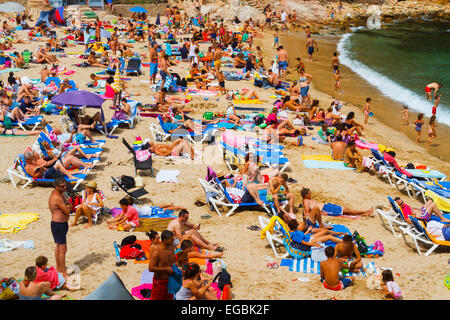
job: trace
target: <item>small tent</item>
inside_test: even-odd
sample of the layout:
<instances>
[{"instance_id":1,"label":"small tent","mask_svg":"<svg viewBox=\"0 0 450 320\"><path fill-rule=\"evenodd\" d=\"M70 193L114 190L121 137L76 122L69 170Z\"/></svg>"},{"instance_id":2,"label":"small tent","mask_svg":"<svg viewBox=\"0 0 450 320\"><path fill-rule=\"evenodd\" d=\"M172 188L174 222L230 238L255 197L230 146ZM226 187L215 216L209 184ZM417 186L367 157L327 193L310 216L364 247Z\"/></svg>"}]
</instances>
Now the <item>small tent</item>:
<instances>
[{"instance_id":1,"label":"small tent","mask_svg":"<svg viewBox=\"0 0 450 320\"><path fill-rule=\"evenodd\" d=\"M135 300L126 288L121 280L117 274L114 271L111 276L102 284L95 290L90 294L83 299L85 300Z\"/></svg>"},{"instance_id":2,"label":"small tent","mask_svg":"<svg viewBox=\"0 0 450 320\"><path fill-rule=\"evenodd\" d=\"M37 21L35 26L38 26L44 23L50 28L52 26L50 22L51 21L53 21L55 25L64 25L67 23L64 19L64 8L62 5L61 7L52 9L53 10L47 11L41 11L40 15Z\"/></svg>"}]
</instances>

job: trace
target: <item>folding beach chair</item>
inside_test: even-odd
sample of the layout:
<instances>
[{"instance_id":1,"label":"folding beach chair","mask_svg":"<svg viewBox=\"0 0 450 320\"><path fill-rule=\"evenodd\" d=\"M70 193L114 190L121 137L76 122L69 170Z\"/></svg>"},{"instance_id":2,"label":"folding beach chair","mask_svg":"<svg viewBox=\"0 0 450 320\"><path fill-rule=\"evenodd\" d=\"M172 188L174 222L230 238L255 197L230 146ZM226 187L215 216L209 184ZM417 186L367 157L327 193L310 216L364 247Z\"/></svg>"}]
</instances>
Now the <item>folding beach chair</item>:
<instances>
[{"instance_id":1,"label":"folding beach chair","mask_svg":"<svg viewBox=\"0 0 450 320\"><path fill-rule=\"evenodd\" d=\"M119 58L120 65L119 66L119 72L122 74L124 71L125 67L125 63L126 63L124 58ZM108 66L105 72L110 75L114 75L116 71L116 69L111 68Z\"/></svg>"},{"instance_id":2,"label":"folding beach chair","mask_svg":"<svg viewBox=\"0 0 450 320\"><path fill-rule=\"evenodd\" d=\"M147 160L143 161L138 161L136 157L136 152L133 147L130 146L124 137L122 140L123 143L133 156L135 170L134 171L136 177L137 173L137 170L150 170L150 173L153 178L154 174L152 166L152 158L150 154L150 156Z\"/></svg>"},{"instance_id":3,"label":"folding beach chair","mask_svg":"<svg viewBox=\"0 0 450 320\"><path fill-rule=\"evenodd\" d=\"M384 227L391 230L394 236L398 238L401 237L401 234L397 234L394 227L408 227L409 225L404 218L403 214L400 207L398 205L392 198L388 196L388 199L391 206L391 209L387 212L383 210L379 209L376 210L380 217L381 222Z\"/></svg>"},{"instance_id":4,"label":"folding beach chair","mask_svg":"<svg viewBox=\"0 0 450 320\"><path fill-rule=\"evenodd\" d=\"M33 182L46 182L53 183L56 179L33 178L26 172L25 167L26 163L23 154L19 154L16 158L12 167L7 170L8 177L15 188L17 188L17 185L14 179L14 175L15 176L27 182L21 187L22 189ZM66 176L63 178L68 182L75 183L74 189L76 189L80 183L86 179L86 174L72 174L78 179L70 179Z\"/></svg>"},{"instance_id":5,"label":"folding beach chair","mask_svg":"<svg viewBox=\"0 0 450 320\"><path fill-rule=\"evenodd\" d=\"M136 58L132 58L130 59L129 59L127 67L125 69L125 73L138 76L142 74L141 67L142 63L141 59Z\"/></svg>"},{"instance_id":6,"label":"folding beach chair","mask_svg":"<svg viewBox=\"0 0 450 320\"><path fill-rule=\"evenodd\" d=\"M148 190L147 192L144 188L140 188L135 190L131 192L126 189L120 182L113 177L111 177L111 178L113 184L118 186L121 189L129 196L133 198L136 202L140 204L142 202L138 199L144 195L148 194Z\"/></svg>"},{"instance_id":7,"label":"folding beach chair","mask_svg":"<svg viewBox=\"0 0 450 320\"><path fill-rule=\"evenodd\" d=\"M119 120L113 119L108 123L107 124L107 128L110 135L118 128L120 124L127 124L129 128L129 129L133 129L135 121L137 122L140 120L140 116L139 107L140 103L136 101L129 101L131 102L127 102L131 105L131 114L129 118L124 120Z\"/></svg>"},{"instance_id":8,"label":"folding beach chair","mask_svg":"<svg viewBox=\"0 0 450 320\"><path fill-rule=\"evenodd\" d=\"M283 234L278 226L279 225L275 225L272 234L269 230L265 231L265 237L267 240L274 253L275 257L280 258L285 258L289 256L288 252L283 253L285 254L280 254L280 247L285 248L284 245L283 238ZM263 230L267 227L271 220L267 218L262 216L260 216L258 217L261 228Z\"/></svg>"},{"instance_id":9,"label":"folding beach chair","mask_svg":"<svg viewBox=\"0 0 450 320\"><path fill-rule=\"evenodd\" d=\"M450 241L443 241L435 239L432 235L430 235L426 229L426 226L423 221L420 221L411 216L410 219L413 224L414 228L409 228L399 227L403 232L403 237L406 243L405 235L410 236L414 243L417 250L420 256L421 252L419 242L429 245L432 247L423 255L427 256L431 254L437 247L441 246L450 247Z\"/></svg>"},{"instance_id":10,"label":"folding beach chair","mask_svg":"<svg viewBox=\"0 0 450 320\"><path fill-rule=\"evenodd\" d=\"M51 85L49 84L53 81L58 88L59 88L61 83L61 79L57 77L47 77L45 82L45 86Z\"/></svg>"},{"instance_id":11,"label":"folding beach chair","mask_svg":"<svg viewBox=\"0 0 450 320\"><path fill-rule=\"evenodd\" d=\"M387 178L390 185L393 186L393 181L392 183L391 177L394 173L394 169L391 165L386 162L383 156L379 151L374 149L370 149L371 152L374 157L375 161L382 165L382 167L379 172L381 177L383 177Z\"/></svg>"}]
</instances>

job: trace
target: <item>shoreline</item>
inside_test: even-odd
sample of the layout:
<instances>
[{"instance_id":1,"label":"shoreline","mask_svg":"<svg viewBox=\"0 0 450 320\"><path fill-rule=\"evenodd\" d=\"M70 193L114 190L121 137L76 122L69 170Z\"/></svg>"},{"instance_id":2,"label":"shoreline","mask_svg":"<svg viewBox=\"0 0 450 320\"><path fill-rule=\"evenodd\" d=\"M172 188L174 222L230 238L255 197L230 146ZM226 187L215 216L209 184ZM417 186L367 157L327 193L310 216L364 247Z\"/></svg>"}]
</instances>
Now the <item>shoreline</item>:
<instances>
[{"instance_id":1,"label":"shoreline","mask_svg":"<svg viewBox=\"0 0 450 320\"><path fill-rule=\"evenodd\" d=\"M319 52L315 52L312 63L308 62L305 45L304 33L296 31L289 31L281 36L281 44L284 45L289 54L290 68L295 66L295 57L300 56L305 64L306 72L312 74L313 78L311 87L334 98L336 98L345 104L349 103L355 106L361 111L365 103L365 97L371 97L372 101L371 106L374 116L369 118L368 126L378 121L384 124L405 136L410 142L415 144L416 134L412 123L417 119L418 112L409 110L409 126L400 124L401 117L402 103L395 101L388 97L384 96L380 90L346 66L341 64L340 68L341 72L341 89L344 93L336 93L334 90L334 83L330 67L332 54L336 51L339 54L337 46L341 38L345 33L339 35L333 34L328 34L312 35L318 41ZM450 137L450 127L441 123L437 128L438 136L428 148L426 144L428 137L426 129L428 125L429 117L424 117L425 121L425 125L422 131L421 142L417 146L430 155L444 161L450 160L450 156L447 151L450 147L450 143L445 137ZM287 77L290 81L297 79L295 69ZM363 125L363 117L360 117L356 120ZM320 106L325 109L328 105L321 103ZM295 55L292 55L293 52L299 52ZM383 143L378 141L372 141L378 143ZM347 113L344 109L343 113Z\"/></svg>"}]
</instances>

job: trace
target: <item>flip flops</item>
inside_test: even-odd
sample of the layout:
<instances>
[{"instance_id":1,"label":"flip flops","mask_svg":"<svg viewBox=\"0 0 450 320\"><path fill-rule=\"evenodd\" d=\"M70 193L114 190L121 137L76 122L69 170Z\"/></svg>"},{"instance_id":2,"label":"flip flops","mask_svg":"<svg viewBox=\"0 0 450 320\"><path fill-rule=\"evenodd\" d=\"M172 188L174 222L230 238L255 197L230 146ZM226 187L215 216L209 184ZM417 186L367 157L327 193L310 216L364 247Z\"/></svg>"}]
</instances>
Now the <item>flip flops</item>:
<instances>
[{"instance_id":1,"label":"flip flops","mask_svg":"<svg viewBox=\"0 0 450 320\"><path fill-rule=\"evenodd\" d=\"M214 250L217 252L222 252L226 250L224 247L220 246L216 249Z\"/></svg>"},{"instance_id":2,"label":"flip flops","mask_svg":"<svg viewBox=\"0 0 450 320\"><path fill-rule=\"evenodd\" d=\"M196 200L194 204L198 207L204 206L206 204L200 200Z\"/></svg>"},{"instance_id":3,"label":"flip flops","mask_svg":"<svg viewBox=\"0 0 450 320\"><path fill-rule=\"evenodd\" d=\"M274 262L272 263L267 263L267 268L272 269L278 269L279 267L278 263Z\"/></svg>"},{"instance_id":4,"label":"flip flops","mask_svg":"<svg viewBox=\"0 0 450 320\"><path fill-rule=\"evenodd\" d=\"M203 219L207 219L211 218L211 215L207 214L203 214L205 215L201 215L202 220Z\"/></svg>"},{"instance_id":5,"label":"flip flops","mask_svg":"<svg viewBox=\"0 0 450 320\"><path fill-rule=\"evenodd\" d=\"M247 229L254 231L258 231L262 229L260 227L255 225L250 225L252 226L248 226Z\"/></svg>"}]
</instances>

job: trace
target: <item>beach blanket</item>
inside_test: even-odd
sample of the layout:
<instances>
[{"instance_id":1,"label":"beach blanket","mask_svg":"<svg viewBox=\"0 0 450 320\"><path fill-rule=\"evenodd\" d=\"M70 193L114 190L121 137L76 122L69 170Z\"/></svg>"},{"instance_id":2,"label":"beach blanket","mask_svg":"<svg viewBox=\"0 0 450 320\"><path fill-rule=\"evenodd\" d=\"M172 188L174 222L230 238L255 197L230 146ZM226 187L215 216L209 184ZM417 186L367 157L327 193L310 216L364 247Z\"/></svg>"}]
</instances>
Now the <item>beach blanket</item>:
<instances>
[{"instance_id":1,"label":"beach blanket","mask_svg":"<svg viewBox=\"0 0 450 320\"><path fill-rule=\"evenodd\" d=\"M432 179L441 179L446 178L446 175L436 170L429 170L411 169L407 169L407 171L413 175L415 177L425 178Z\"/></svg>"},{"instance_id":2,"label":"beach blanket","mask_svg":"<svg viewBox=\"0 0 450 320\"><path fill-rule=\"evenodd\" d=\"M315 262L310 258L306 258L300 259L297 258L293 259L288 259L293 262L289 265L289 271L304 273L311 274L316 274L320 275L320 262ZM376 268L374 262L370 262L365 264L364 265L365 271L361 271L360 273L350 273L343 275L340 271L339 276L360 276L365 277L368 270L372 270L376 275ZM283 264L286 265L286 263Z\"/></svg>"},{"instance_id":3,"label":"beach blanket","mask_svg":"<svg viewBox=\"0 0 450 320\"><path fill-rule=\"evenodd\" d=\"M438 208L439 209L442 211L446 212L450 212L450 199L445 198L441 196L430 190L426 190L425 192L425 196L431 198Z\"/></svg>"},{"instance_id":4,"label":"beach blanket","mask_svg":"<svg viewBox=\"0 0 450 320\"><path fill-rule=\"evenodd\" d=\"M7 239L0 239L0 253L20 248L30 249L34 249L34 242L33 240L19 241L15 241Z\"/></svg>"},{"instance_id":5,"label":"beach blanket","mask_svg":"<svg viewBox=\"0 0 450 320\"><path fill-rule=\"evenodd\" d=\"M262 108L254 107L250 107L234 106L235 110L241 110L258 111L265 111L265 108L261 107Z\"/></svg>"},{"instance_id":6,"label":"beach blanket","mask_svg":"<svg viewBox=\"0 0 450 320\"><path fill-rule=\"evenodd\" d=\"M15 214L0 214L0 233L16 233L19 231L27 228L29 224L39 219L39 215L35 213L19 213Z\"/></svg>"},{"instance_id":7,"label":"beach blanket","mask_svg":"<svg viewBox=\"0 0 450 320\"><path fill-rule=\"evenodd\" d=\"M257 99L233 99L233 103L236 104L262 104L263 102L261 100Z\"/></svg>"},{"instance_id":8,"label":"beach blanket","mask_svg":"<svg viewBox=\"0 0 450 320\"><path fill-rule=\"evenodd\" d=\"M353 170L354 168L345 167L343 161L337 161L333 159L330 155L302 155L302 159L304 164L306 168L323 169L347 170Z\"/></svg>"},{"instance_id":9,"label":"beach blanket","mask_svg":"<svg viewBox=\"0 0 450 320\"><path fill-rule=\"evenodd\" d=\"M179 170L160 170L157 175L156 177L156 181L159 183L164 182L170 182L177 183L177 177L179 174Z\"/></svg>"}]
</instances>

